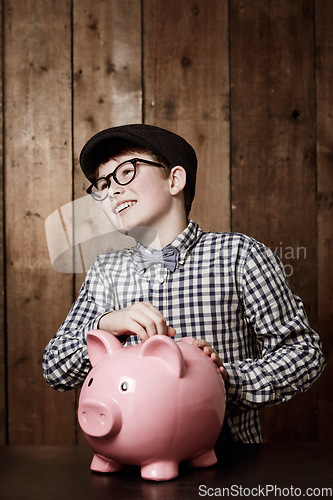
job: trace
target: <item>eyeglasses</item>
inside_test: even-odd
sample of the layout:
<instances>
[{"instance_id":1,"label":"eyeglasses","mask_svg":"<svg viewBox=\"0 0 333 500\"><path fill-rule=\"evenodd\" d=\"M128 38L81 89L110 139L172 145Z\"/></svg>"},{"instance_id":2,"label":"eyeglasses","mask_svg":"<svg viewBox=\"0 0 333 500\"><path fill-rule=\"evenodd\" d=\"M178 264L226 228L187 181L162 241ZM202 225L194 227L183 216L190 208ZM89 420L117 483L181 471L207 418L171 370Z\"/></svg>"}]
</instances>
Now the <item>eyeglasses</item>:
<instances>
[{"instance_id":1,"label":"eyeglasses","mask_svg":"<svg viewBox=\"0 0 333 500\"><path fill-rule=\"evenodd\" d=\"M135 178L137 171L137 162L144 164L165 168L161 163L159 163L143 159L134 158L119 164L114 171L109 174L105 177L98 178L95 182L90 185L86 191L89 194L97 201L102 201L107 198L108 194L108 190L111 185L111 179L113 179L117 184L122 186L127 185Z\"/></svg>"}]
</instances>

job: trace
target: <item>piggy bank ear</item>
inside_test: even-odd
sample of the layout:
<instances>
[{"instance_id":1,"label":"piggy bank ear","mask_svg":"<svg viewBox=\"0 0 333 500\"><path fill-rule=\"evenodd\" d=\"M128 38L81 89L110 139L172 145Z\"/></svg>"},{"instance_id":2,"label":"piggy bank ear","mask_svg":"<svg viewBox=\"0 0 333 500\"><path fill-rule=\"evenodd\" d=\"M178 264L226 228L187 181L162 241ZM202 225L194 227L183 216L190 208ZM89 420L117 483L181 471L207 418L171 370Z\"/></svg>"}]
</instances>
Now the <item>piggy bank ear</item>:
<instances>
[{"instance_id":1,"label":"piggy bank ear","mask_svg":"<svg viewBox=\"0 0 333 500\"><path fill-rule=\"evenodd\" d=\"M154 335L144 342L141 347L139 356L142 358L148 356L160 359L161 363L165 364L175 373L177 377L182 378L184 374L184 359L181 351L177 345L175 341L164 335Z\"/></svg>"},{"instance_id":2,"label":"piggy bank ear","mask_svg":"<svg viewBox=\"0 0 333 500\"><path fill-rule=\"evenodd\" d=\"M92 330L87 333L87 341L88 353L90 361L92 366L94 366L106 355L111 355L119 349L123 349L123 345L121 343L116 337L109 333L102 330Z\"/></svg>"}]
</instances>

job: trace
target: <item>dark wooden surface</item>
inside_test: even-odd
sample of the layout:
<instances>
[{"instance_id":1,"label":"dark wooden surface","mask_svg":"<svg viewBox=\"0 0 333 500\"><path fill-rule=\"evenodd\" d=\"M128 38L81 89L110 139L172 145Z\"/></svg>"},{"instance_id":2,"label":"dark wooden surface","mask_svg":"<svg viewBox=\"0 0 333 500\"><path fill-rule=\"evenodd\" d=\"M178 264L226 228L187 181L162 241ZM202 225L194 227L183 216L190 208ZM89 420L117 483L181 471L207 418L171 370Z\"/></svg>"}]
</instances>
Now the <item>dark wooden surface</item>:
<instances>
[{"instance_id":1,"label":"dark wooden surface","mask_svg":"<svg viewBox=\"0 0 333 500\"><path fill-rule=\"evenodd\" d=\"M219 462L216 466L205 469L192 469L185 465L181 465L179 478L166 482L152 482L141 479L139 468L129 467L120 472L112 474L102 474L92 473L89 468L92 455L91 449L84 446L0 446L0 499L12 500L30 498L35 500L98 499L108 498L145 500L188 499L200 498L199 492L209 492L206 496L222 496L217 489L229 488L229 496L249 496L247 489L273 487L274 491L260 490L269 494L265 497L278 497L279 489L286 494L285 488L299 488L305 496L308 488L318 497L319 488L328 488L333 489L333 454L332 445L327 443L303 443L292 444L230 445L218 451ZM326 489L320 498L325 498ZM223 496L227 497L226 489Z\"/></svg>"}]
</instances>

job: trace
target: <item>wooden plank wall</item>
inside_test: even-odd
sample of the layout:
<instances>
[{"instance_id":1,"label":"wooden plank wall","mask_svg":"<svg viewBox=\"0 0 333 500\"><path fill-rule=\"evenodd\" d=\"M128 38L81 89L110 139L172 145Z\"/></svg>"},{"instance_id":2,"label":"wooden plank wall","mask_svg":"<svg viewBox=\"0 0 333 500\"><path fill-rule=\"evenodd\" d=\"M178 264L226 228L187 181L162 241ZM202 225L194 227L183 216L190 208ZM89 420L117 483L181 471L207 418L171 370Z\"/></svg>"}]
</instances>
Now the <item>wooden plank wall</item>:
<instances>
[{"instance_id":1,"label":"wooden plank wall","mask_svg":"<svg viewBox=\"0 0 333 500\"><path fill-rule=\"evenodd\" d=\"M332 383L333 377L332 355L333 349L333 340L331 332L333 321L333 263L332 259L333 251L333 177L332 173L333 157L333 136L332 132L333 110L333 100L332 96L333 82L333 66L332 62L333 44L332 22L333 16L333 3L324 0L320 0L316 5L316 47L317 51L316 64L316 92L317 114L316 120L317 130L317 229L318 239L317 244L318 252L317 256L318 266L318 330L322 333L327 357L327 365L325 373L319 386L318 415L318 426L319 440L332 439L332 427L330 423L333 412Z\"/></svg>"},{"instance_id":2,"label":"wooden plank wall","mask_svg":"<svg viewBox=\"0 0 333 500\"><path fill-rule=\"evenodd\" d=\"M5 331L5 284L4 261L4 192L3 188L4 182L4 173L3 168L1 168L0 175L0 443L6 442L7 434L6 424L7 420L6 395L6 354ZM0 111L1 115L0 122L0 157L1 165L3 165L3 109L3 98L0 101ZM0 71L0 94L3 95L3 68L1 64ZM1 36L0 37L0 47L1 55L3 52L3 44L2 23L0 23ZM2 4L0 4L0 16L3 17Z\"/></svg>"},{"instance_id":3,"label":"wooden plank wall","mask_svg":"<svg viewBox=\"0 0 333 500\"><path fill-rule=\"evenodd\" d=\"M230 25L231 65L231 111L232 133L231 137L232 179L232 229L250 235L265 243L283 257L288 253L298 253L301 258L294 258L287 262L291 283L304 300L307 311L312 322L316 322L317 296L312 291L316 289L316 183L315 154L316 150L314 81L314 13L312 1L281 1L262 2L261 8L257 9L257 2L231 2L231 18L234 22ZM279 440L286 438L285 433L290 431L290 438L300 439L303 433L311 440L316 439L318 430L316 424L317 388L285 405L267 410L263 413L270 435ZM291 413L297 426L286 429L283 423L289 418Z\"/></svg>"},{"instance_id":4,"label":"wooden plank wall","mask_svg":"<svg viewBox=\"0 0 333 500\"><path fill-rule=\"evenodd\" d=\"M62 315L72 300L73 278L69 275L58 273L51 268L45 237L45 220L51 212L72 198L71 107L71 5L69 1L58 2L50 0L43 1L9 0L4 3L4 125L6 281L8 428L9 443L74 442L75 418L72 394L53 394L45 387L41 372L42 347L51 331L57 329Z\"/></svg>"},{"instance_id":5,"label":"wooden plank wall","mask_svg":"<svg viewBox=\"0 0 333 500\"><path fill-rule=\"evenodd\" d=\"M168 128L185 136L197 150L199 159L197 194L191 216L206 230L244 232L262 241L275 250L285 263L292 287L302 296L312 323L321 332L328 362L331 358L332 290L332 118L333 9L330 0L143 0L3 0L1 13L3 17L1 99L4 179L1 183L1 206L4 224L0 270L0 329L0 442L16 444L82 443L82 436L76 424L77 393L56 393L46 385L41 375L41 360L44 347L66 315L85 274L65 274L52 269L45 237L45 221L51 213L72 200L83 197L86 184L78 164L78 156L84 142L99 129L131 122L145 122ZM319 383L307 393L284 405L262 411L264 440L332 440L332 370L329 364Z\"/></svg>"}]
</instances>

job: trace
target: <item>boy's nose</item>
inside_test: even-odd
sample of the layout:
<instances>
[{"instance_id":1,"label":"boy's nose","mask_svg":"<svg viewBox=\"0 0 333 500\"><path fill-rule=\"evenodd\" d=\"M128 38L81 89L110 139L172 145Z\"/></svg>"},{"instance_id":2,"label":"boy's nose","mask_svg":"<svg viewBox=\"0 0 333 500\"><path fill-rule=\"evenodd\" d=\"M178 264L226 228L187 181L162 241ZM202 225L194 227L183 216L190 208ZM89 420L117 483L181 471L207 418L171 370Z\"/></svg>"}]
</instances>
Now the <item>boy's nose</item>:
<instances>
[{"instance_id":1,"label":"boy's nose","mask_svg":"<svg viewBox=\"0 0 333 500\"><path fill-rule=\"evenodd\" d=\"M113 198L123 193L124 189L123 190L123 186L116 184L111 184L109 188L108 189L108 197L112 199Z\"/></svg>"}]
</instances>

